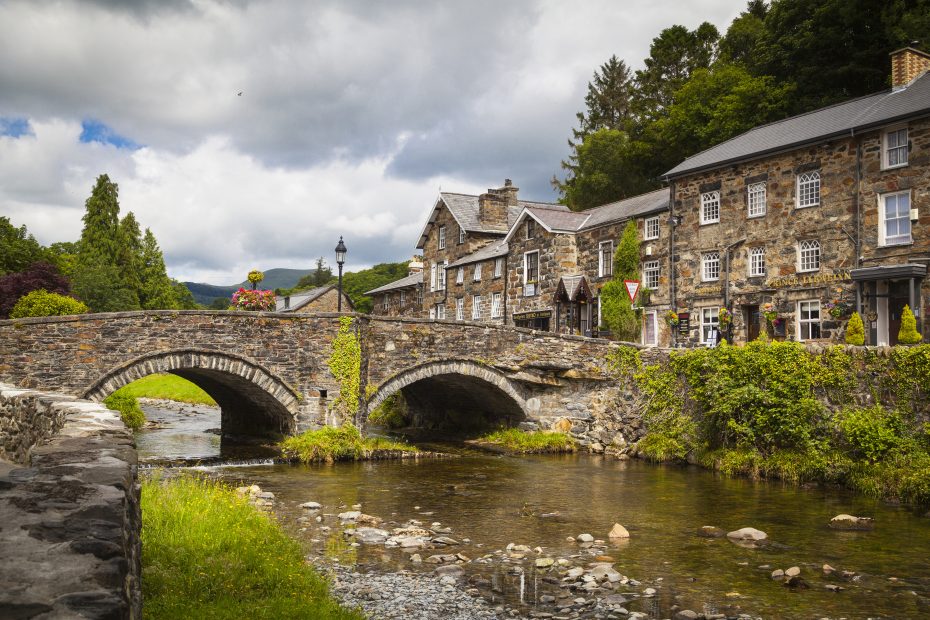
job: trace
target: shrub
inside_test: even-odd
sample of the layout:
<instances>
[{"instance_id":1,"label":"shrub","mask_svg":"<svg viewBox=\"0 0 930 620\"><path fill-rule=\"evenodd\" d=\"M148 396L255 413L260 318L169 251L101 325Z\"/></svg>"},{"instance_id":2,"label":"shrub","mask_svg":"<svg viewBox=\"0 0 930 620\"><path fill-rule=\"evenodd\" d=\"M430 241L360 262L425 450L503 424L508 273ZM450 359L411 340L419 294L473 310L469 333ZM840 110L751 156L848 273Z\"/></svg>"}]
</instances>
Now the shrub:
<instances>
[{"instance_id":1,"label":"shrub","mask_svg":"<svg viewBox=\"0 0 930 620\"><path fill-rule=\"evenodd\" d=\"M68 296L71 290L69 281L61 274L56 266L50 263L41 261L32 264L22 272L10 273L0 277L0 318L8 318L16 302L25 295L36 290L43 289L49 292Z\"/></svg>"},{"instance_id":2,"label":"shrub","mask_svg":"<svg viewBox=\"0 0 930 620\"><path fill-rule=\"evenodd\" d=\"M477 441L498 445L509 451L526 454L531 453L542 453L573 452L578 448L575 440L570 434L554 431L525 431L515 428L503 428L479 437Z\"/></svg>"},{"instance_id":3,"label":"shrub","mask_svg":"<svg viewBox=\"0 0 930 620\"><path fill-rule=\"evenodd\" d=\"M864 325L861 317L858 312L854 312L848 323L845 338L845 343L852 345L860 346L864 345L865 339Z\"/></svg>"},{"instance_id":4,"label":"shrub","mask_svg":"<svg viewBox=\"0 0 930 620\"><path fill-rule=\"evenodd\" d=\"M375 437L363 438L359 430L353 424L346 424L340 427L324 427L318 430L307 431L299 435L287 438L279 444L285 455L305 463L320 462L332 462L346 460L361 460L375 451L389 451L418 452L417 448L408 444Z\"/></svg>"},{"instance_id":5,"label":"shrub","mask_svg":"<svg viewBox=\"0 0 930 620\"><path fill-rule=\"evenodd\" d=\"M916 329L916 320L909 306L905 304L901 318L901 326L898 335L898 341L902 344L916 344L921 342L922 338Z\"/></svg>"},{"instance_id":6,"label":"shrub","mask_svg":"<svg viewBox=\"0 0 930 620\"><path fill-rule=\"evenodd\" d=\"M138 430L144 425L145 421L144 413L139 406L137 400L134 396L123 394L117 392L112 394L104 400L104 404L110 409L120 412L121 418L128 428L134 430Z\"/></svg>"},{"instance_id":7,"label":"shrub","mask_svg":"<svg viewBox=\"0 0 930 620\"><path fill-rule=\"evenodd\" d=\"M81 314L88 312L88 307L83 303L71 297L49 292L43 289L39 289L26 294L18 300L10 313L10 318L57 316Z\"/></svg>"},{"instance_id":8,"label":"shrub","mask_svg":"<svg viewBox=\"0 0 930 620\"><path fill-rule=\"evenodd\" d=\"M901 444L904 423L897 413L885 410L880 404L868 408L844 410L839 417L839 426L844 443L851 450L853 457L864 458L870 462L876 462L887 453Z\"/></svg>"},{"instance_id":9,"label":"shrub","mask_svg":"<svg viewBox=\"0 0 930 620\"><path fill-rule=\"evenodd\" d=\"M370 423L383 426L389 429L396 429L401 428L407 425L407 421L405 413L406 408L401 393L397 392L387 398L373 411L369 414L368 418Z\"/></svg>"}]
</instances>

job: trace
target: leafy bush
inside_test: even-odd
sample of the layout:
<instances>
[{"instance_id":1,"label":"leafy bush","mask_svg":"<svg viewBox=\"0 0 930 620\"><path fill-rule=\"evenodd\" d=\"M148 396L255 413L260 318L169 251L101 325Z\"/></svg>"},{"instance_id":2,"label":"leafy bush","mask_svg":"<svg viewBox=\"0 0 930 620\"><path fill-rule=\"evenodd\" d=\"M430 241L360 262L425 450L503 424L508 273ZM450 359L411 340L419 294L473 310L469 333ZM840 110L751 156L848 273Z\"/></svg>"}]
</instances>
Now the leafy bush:
<instances>
[{"instance_id":1,"label":"leafy bush","mask_svg":"<svg viewBox=\"0 0 930 620\"><path fill-rule=\"evenodd\" d=\"M861 317L858 312L854 312L848 323L845 338L845 343L852 345L860 346L864 345L865 338L864 325Z\"/></svg>"},{"instance_id":2,"label":"leafy bush","mask_svg":"<svg viewBox=\"0 0 930 620\"><path fill-rule=\"evenodd\" d=\"M144 413L139 406L135 397L127 394L122 394L117 391L110 395L104 400L104 404L110 409L120 412L121 418L128 428L134 430L138 430L144 425L145 421Z\"/></svg>"},{"instance_id":3,"label":"leafy bush","mask_svg":"<svg viewBox=\"0 0 930 620\"><path fill-rule=\"evenodd\" d=\"M574 452L577 448L577 444L574 438L567 433L552 431L525 431L515 428L501 429L484 435L478 438L478 443L488 443L497 445L509 451L526 454L531 453L543 453Z\"/></svg>"},{"instance_id":4,"label":"leafy bush","mask_svg":"<svg viewBox=\"0 0 930 620\"><path fill-rule=\"evenodd\" d=\"M318 430L307 431L299 435L287 438L279 444L286 457L295 458L304 463L321 462L332 462L346 460L359 460L367 457L376 451L389 451L418 452L417 448L405 443L379 438L363 438L359 430L352 424L346 424L340 427L324 427Z\"/></svg>"},{"instance_id":5,"label":"leafy bush","mask_svg":"<svg viewBox=\"0 0 930 620\"><path fill-rule=\"evenodd\" d=\"M62 295L68 295L71 290L70 282L59 271L57 267L47 262L37 262L30 265L21 272L10 273L0 277L0 319L8 318L17 301L30 292L42 289L51 293L56 293ZM0 218L1 225L6 218Z\"/></svg>"},{"instance_id":6,"label":"leafy bush","mask_svg":"<svg viewBox=\"0 0 930 620\"><path fill-rule=\"evenodd\" d=\"M369 414L368 418L370 423L383 426L389 429L396 429L401 428L407 425L407 420L405 414L405 407L401 393L397 392L387 398L373 411Z\"/></svg>"},{"instance_id":7,"label":"leafy bush","mask_svg":"<svg viewBox=\"0 0 930 620\"><path fill-rule=\"evenodd\" d=\"M10 313L10 318L57 316L81 314L88 312L88 307L83 303L71 297L49 292L43 289L39 289L26 294L18 300Z\"/></svg>"},{"instance_id":8,"label":"leafy bush","mask_svg":"<svg viewBox=\"0 0 930 620\"><path fill-rule=\"evenodd\" d=\"M916 329L916 320L909 306L905 304L901 318L901 325L898 336L899 343L904 344L919 344L923 339Z\"/></svg>"},{"instance_id":9,"label":"leafy bush","mask_svg":"<svg viewBox=\"0 0 930 620\"><path fill-rule=\"evenodd\" d=\"M844 410L839 416L839 426L844 444L851 450L852 456L865 459L874 463L901 444L904 424L900 416L892 411L888 411L879 404L869 408L853 409Z\"/></svg>"}]
</instances>

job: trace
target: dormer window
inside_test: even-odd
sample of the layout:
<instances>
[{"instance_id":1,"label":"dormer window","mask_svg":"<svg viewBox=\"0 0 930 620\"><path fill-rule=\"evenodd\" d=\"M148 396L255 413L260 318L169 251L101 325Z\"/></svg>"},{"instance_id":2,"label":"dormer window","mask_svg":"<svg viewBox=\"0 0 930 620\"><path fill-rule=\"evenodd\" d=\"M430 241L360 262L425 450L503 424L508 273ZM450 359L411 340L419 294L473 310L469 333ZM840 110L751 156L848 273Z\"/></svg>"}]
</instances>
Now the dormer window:
<instances>
[{"instance_id":1,"label":"dormer window","mask_svg":"<svg viewBox=\"0 0 930 620\"><path fill-rule=\"evenodd\" d=\"M466 236L465 229L461 227L459 229L458 245L464 244L465 240L465 234Z\"/></svg>"},{"instance_id":2,"label":"dormer window","mask_svg":"<svg viewBox=\"0 0 930 620\"><path fill-rule=\"evenodd\" d=\"M536 234L536 221L531 218L527 218L526 223L526 239L529 240L535 238Z\"/></svg>"}]
</instances>

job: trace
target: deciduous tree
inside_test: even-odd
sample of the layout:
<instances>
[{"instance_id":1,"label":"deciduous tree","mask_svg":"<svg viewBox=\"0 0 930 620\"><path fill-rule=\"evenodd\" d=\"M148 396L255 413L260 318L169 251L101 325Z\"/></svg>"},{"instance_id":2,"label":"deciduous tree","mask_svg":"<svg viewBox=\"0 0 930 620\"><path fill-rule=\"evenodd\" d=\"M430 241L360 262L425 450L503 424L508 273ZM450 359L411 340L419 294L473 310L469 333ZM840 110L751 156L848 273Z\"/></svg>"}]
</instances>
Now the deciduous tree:
<instances>
[{"instance_id":1,"label":"deciduous tree","mask_svg":"<svg viewBox=\"0 0 930 620\"><path fill-rule=\"evenodd\" d=\"M8 318L14 306L20 298L33 291L43 289L51 293L66 295L70 293L71 287L68 279L61 275L56 266L50 263L41 261L32 264L22 271L8 274L0 278L0 318Z\"/></svg>"}]
</instances>

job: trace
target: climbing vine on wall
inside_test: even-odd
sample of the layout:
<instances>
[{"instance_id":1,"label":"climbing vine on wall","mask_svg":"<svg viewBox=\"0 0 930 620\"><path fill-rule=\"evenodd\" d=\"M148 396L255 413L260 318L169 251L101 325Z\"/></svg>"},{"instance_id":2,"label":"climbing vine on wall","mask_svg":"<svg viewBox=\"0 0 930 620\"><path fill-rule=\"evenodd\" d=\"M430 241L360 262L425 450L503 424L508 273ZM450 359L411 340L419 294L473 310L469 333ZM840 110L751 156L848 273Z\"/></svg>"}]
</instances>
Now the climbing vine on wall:
<instances>
[{"instance_id":1,"label":"climbing vine on wall","mask_svg":"<svg viewBox=\"0 0 930 620\"><path fill-rule=\"evenodd\" d=\"M358 337L353 328L353 318L348 316L339 317L340 328L332 343L332 351L327 363L334 378L340 385L340 394L333 404L334 409L344 414L352 414L357 410L359 401L361 357L361 345Z\"/></svg>"}]
</instances>

